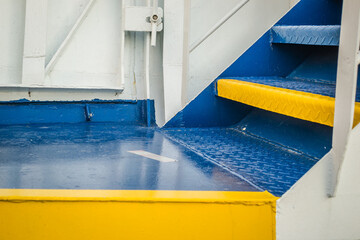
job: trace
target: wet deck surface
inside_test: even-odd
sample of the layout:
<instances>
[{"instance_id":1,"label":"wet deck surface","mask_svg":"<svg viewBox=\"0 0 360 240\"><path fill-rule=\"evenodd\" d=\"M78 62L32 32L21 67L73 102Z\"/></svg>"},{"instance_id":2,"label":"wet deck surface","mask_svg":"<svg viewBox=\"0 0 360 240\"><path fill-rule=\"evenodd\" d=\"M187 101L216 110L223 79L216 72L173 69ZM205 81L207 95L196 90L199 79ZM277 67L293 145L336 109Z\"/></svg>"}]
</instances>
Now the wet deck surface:
<instances>
[{"instance_id":1,"label":"wet deck surface","mask_svg":"<svg viewBox=\"0 0 360 240\"><path fill-rule=\"evenodd\" d=\"M0 126L0 188L63 189L114 189L159 190L205 190L228 191L258 191L254 186L209 161L204 157L165 136L162 132L154 128L148 128L136 126L125 126L113 124L85 124L69 124ZM128 152L142 150L176 160L175 162L162 162Z\"/></svg>"}]
</instances>

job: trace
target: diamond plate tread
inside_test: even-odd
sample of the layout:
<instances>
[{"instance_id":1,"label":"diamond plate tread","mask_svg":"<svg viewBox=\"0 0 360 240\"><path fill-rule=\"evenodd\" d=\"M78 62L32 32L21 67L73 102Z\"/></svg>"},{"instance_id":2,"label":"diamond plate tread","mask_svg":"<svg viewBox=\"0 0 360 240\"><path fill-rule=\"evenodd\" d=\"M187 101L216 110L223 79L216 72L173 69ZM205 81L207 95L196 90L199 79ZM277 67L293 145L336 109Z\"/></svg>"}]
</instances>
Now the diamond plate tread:
<instances>
[{"instance_id":1,"label":"diamond plate tread","mask_svg":"<svg viewBox=\"0 0 360 240\"><path fill-rule=\"evenodd\" d=\"M302 155L287 149L275 145L230 128L203 128L199 129L195 128L176 128L174 129L162 129L165 135L171 139L185 146L191 150L239 175L261 188L277 196L281 196L316 163L316 160Z\"/></svg>"},{"instance_id":2,"label":"diamond plate tread","mask_svg":"<svg viewBox=\"0 0 360 240\"><path fill-rule=\"evenodd\" d=\"M274 26L271 30L271 42L274 43L293 44L312 45L335 46L339 46L340 30L340 25L298 25L296 26Z\"/></svg>"},{"instance_id":3,"label":"diamond plate tread","mask_svg":"<svg viewBox=\"0 0 360 240\"><path fill-rule=\"evenodd\" d=\"M333 82L319 80L319 81L314 80L298 79L291 78L273 77L233 77L230 79L239 80L266 85L281 88L311 93L331 97L335 97L336 86ZM360 102L360 89L358 89L356 95L356 102Z\"/></svg>"},{"instance_id":4,"label":"diamond plate tread","mask_svg":"<svg viewBox=\"0 0 360 240\"><path fill-rule=\"evenodd\" d=\"M334 111L335 99L332 97L289 89L270 86L253 82L231 79L219 79L217 82L217 95L224 98L236 101L262 109L296 118L330 126L333 126L334 116ZM356 102L355 107L354 126L360 122L360 103ZM289 82L289 85L294 84ZM316 87L319 89L320 86Z\"/></svg>"}]
</instances>

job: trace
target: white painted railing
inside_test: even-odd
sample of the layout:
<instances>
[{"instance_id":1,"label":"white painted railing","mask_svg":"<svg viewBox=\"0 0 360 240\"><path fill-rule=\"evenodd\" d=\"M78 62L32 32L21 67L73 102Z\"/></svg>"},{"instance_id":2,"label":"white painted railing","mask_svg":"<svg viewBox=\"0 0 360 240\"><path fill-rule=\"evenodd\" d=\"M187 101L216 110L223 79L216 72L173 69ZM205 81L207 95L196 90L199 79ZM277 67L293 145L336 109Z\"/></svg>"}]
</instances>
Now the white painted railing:
<instances>
[{"instance_id":1,"label":"white painted railing","mask_svg":"<svg viewBox=\"0 0 360 240\"><path fill-rule=\"evenodd\" d=\"M353 126L355 104L355 100L357 80L359 60L360 38L360 1L344 0L343 3L343 8L341 28L338 63L336 89L335 110L333 134L333 145L334 159L331 167L329 189L329 196L333 197L336 195L337 183L340 177L342 164L349 139Z\"/></svg>"}]
</instances>

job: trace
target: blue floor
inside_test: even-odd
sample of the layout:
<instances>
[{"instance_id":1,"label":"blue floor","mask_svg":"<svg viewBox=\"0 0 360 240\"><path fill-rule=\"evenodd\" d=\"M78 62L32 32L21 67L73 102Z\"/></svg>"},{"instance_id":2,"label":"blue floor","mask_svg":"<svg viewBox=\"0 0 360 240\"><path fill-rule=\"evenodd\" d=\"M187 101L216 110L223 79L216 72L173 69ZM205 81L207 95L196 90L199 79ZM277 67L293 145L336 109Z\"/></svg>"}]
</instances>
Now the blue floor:
<instances>
[{"instance_id":1,"label":"blue floor","mask_svg":"<svg viewBox=\"0 0 360 240\"><path fill-rule=\"evenodd\" d=\"M262 189L267 190L276 196L280 196L284 193L314 165L318 160L304 155L265 141L232 128L207 128L199 129L179 128L177 129L168 129L162 130L168 137L209 160L227 169L236 174L245 178Z\"/></svg>"},{"instance_id":2,"label":"blue floor","mask_svg":"<svg viewBox=\"0 0 360 240\"><path fill-rule=\"evenodd\" d=\"M302 79L285 78L277 77L236 77L228 79L235 79L243 81L261 84L275 87L293 90L312 93L331 97L335 97L335 91L336 87L334 83L327 82ZM360 103L360 90L357 90L356 97L356 101Z\"/></svg>"},{"instance_id":3,"label":"blue floor","mask_svg":"<svg viewBox=\"0 0 360 240\"><path fill-rule=\"evenodd\" d=\"M164 190L205 190L228 191L251 191L266 190L277 196L281 196L285 192L315 164L318 160L308 156L244 133L235 128L172 128L162 129L99 123L84 123L82 124L22 125L0 126L0 188L65 189L119 189ZM139 156L127 151L142 150L178 160L166 163Z\"/></svg>"},{"instance_id":4,"label":"blue floor","mask_svg":"<svg viewBox=\"0 0 360 240\"><path fill-rule=\"evenodd\" d=\"M171 140L156 128L148 128L137 126L126 126L118 124L92 123L84 123L80 124L26 125L0 126L0 188L62 189L130 189L153 190L207 190L230 191L259 191L254 186L237 176L209 161L206 156L202 156L178 143ZM164 163L127 152L131 150L142 150L172 158L178 161Z\"/></svg>"}]
</instances>

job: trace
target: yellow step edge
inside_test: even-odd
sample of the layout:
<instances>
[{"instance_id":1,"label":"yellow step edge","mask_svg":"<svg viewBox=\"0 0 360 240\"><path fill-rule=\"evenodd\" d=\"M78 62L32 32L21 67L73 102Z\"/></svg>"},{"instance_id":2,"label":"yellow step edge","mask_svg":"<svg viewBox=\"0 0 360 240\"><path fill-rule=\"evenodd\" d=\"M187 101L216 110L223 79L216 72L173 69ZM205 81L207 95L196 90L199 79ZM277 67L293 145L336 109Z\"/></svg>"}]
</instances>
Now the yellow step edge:
<instances>
[{"instance_id":1,"label":"yellow step edge","mask_svg":"<svg viewBox=\"0 0 360 240\"><path fill-rule=\"evenodd\" d=\"M277 198L267 192L233 192L211 191L158 191L136 190L56 190L34 189L0 189L0 239L14 240L21 239L111 239L203 239L275 239L275 225L276 203Z\"/></svg>"},{"instance_id":2,"label":"yellow step edge","mask_svg":"<svg viewBox=\"0 0 360 240\"><path fill-rule=\"evenodd\" d=\"M0 201L24 201L28 200L47 201L101 201L138 202L191 202L212 203L216 203L253 202L255 203L272 201L278 199L267 191L261 192L249 192L227 191L183 191L151 190L82 190L68 189L64 190L60 189L0 189Z\"/></svg>"},{"instance_id":3,"label":"yellow step edge","mask_svg":"<svg viewBox=\"0 0 360 240\"><path fill-rule=\"evenodd\" d=\"M322 124L333 127L334 115L335 98L304 92L274 87L256 83L247 82L239 80L229 79L219 79L217 83L217 95L224 98L239 102L262 109L300 119ZM360 122L360 103L356 102L355 105L354 127Z\"/></svg>"}]
</instances>

